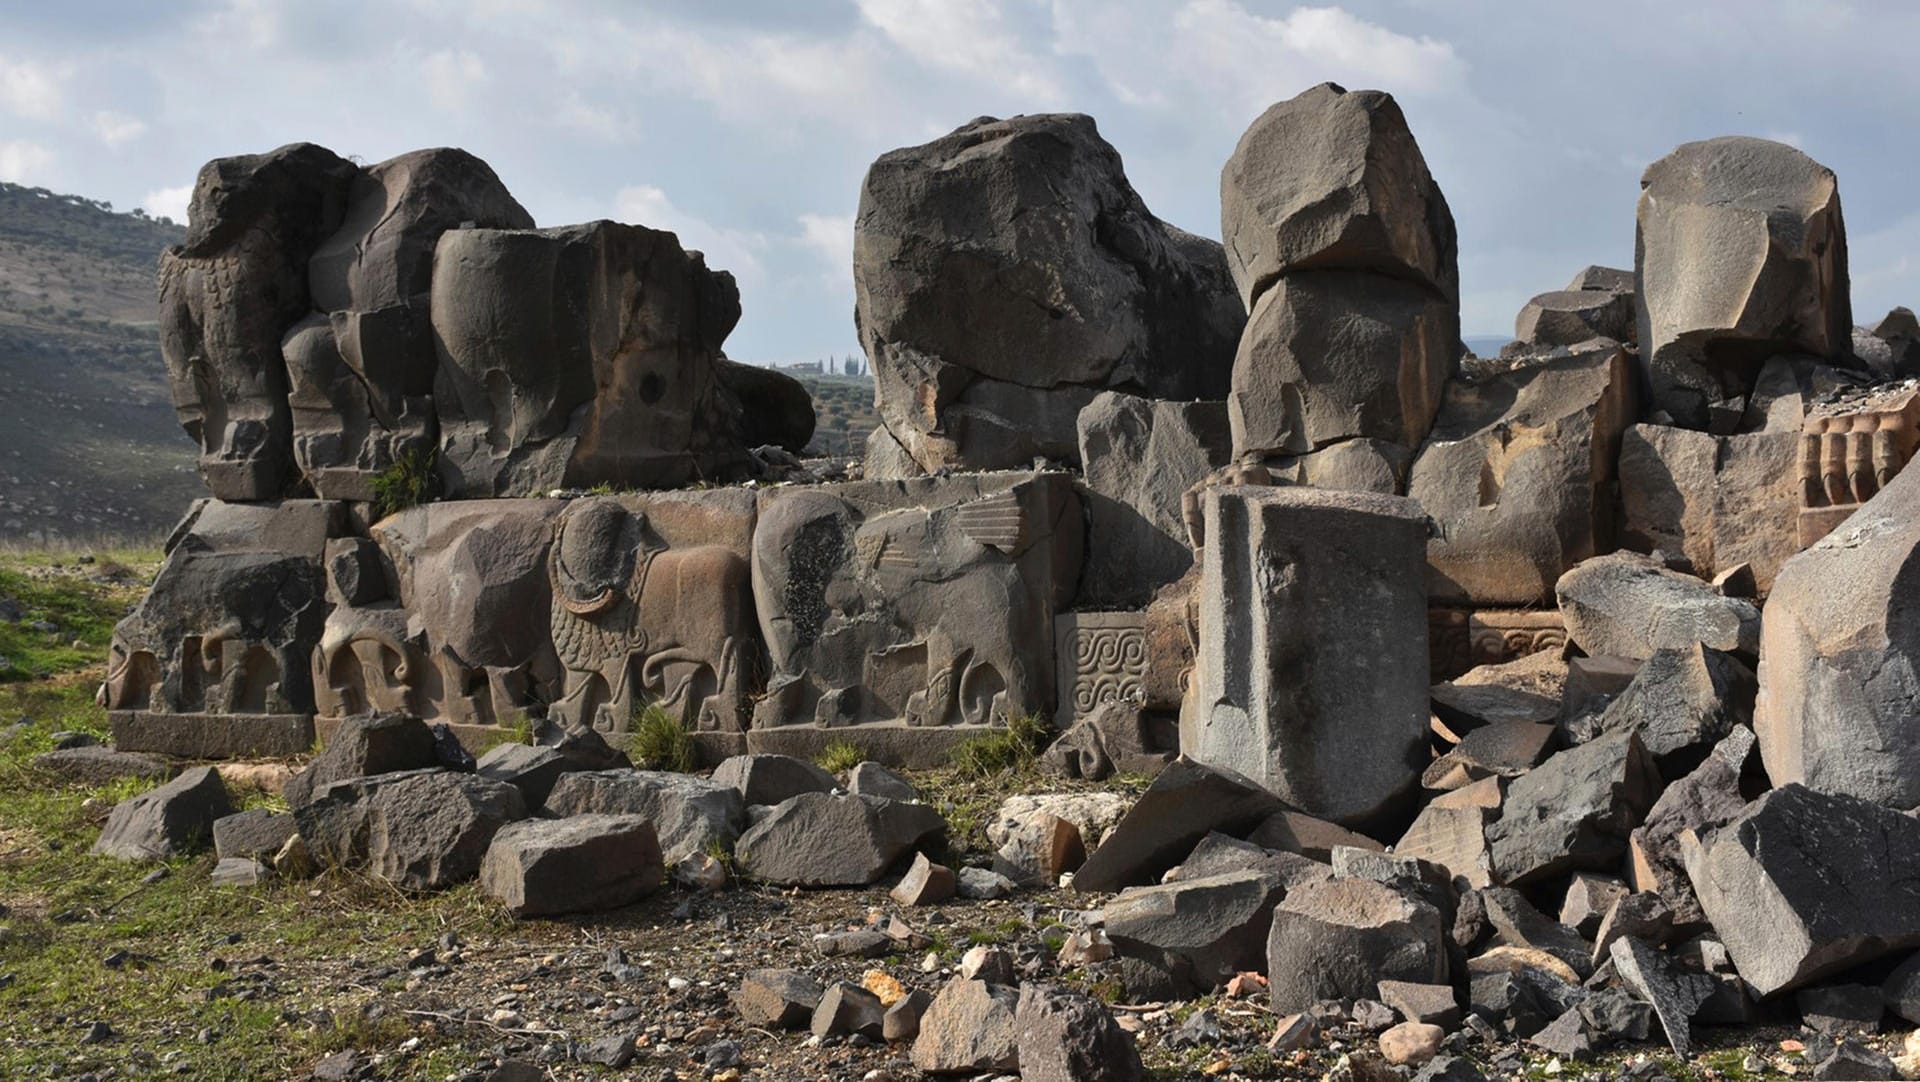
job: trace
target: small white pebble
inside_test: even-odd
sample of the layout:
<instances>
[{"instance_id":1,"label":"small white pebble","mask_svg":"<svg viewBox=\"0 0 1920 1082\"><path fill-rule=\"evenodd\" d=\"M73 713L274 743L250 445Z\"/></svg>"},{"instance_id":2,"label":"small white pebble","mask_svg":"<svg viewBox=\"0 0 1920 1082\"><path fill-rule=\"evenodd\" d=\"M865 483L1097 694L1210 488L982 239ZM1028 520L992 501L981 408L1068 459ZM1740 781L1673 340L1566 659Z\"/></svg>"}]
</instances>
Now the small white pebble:
<instances>
[{"instance_id":1,"label":"small white pebble","mask_svg":"<svg viewBox=\"0 0 1920 1082\"><path fill-rule=\"evenodd\" d=\"M670 991L677 992L684 991L692 985L687 979L675 976L668 978L667 985Z\"/></svg>"}]
</instances>

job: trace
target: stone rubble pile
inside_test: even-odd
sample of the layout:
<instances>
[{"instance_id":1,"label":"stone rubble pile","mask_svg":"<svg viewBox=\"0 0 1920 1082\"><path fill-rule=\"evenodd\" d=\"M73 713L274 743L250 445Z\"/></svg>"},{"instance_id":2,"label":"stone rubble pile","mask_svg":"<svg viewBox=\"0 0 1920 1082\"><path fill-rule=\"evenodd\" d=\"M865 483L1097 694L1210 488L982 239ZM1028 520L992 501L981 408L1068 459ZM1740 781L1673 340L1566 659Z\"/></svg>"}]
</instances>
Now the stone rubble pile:
<instances>
[{"instance_id":1,"label":"stone rubble pile","mask_svg":"<svg viewBox=\"0 0 1920 1082\"><path fill-rule=\"evenodd\" d=\"M1070 885L1084 903L1050 970L1018 973L989 953L941 987L876 989L769 970L738 989L737 1010L756 1025L908 1043L918 1070L1071 1079L1139 1077L1133 1042L1108 1008L1052 979L1115 983L1130 1001L1185 999L1259 979L1278 1021L1272 1049L1291 1053L1356 1020L1378 1033L1377 1057L1419 1078L1472 1078L1461 1033L1584 1058L1622 1041L1660 1040L1687 1056L1700 1028L1795 1015L1820 1032L1920 1020L1920 675L1920 470L1920 325L1905 309L1853 328L1836 177L1793 147L1741 137L1686 144L1646 170L1632 272L1593 266L1526 304L1500 357L1465 355L1452 215L1392 97L1324 84L1265 112L1221 172L1223 247L1155 220L1086 116L989 117L874 162L855 228L856 315L882 416L858 481L675 487L742 476L754 441L807 442L792 388L730 366L719 350L740 309L732 280L661 232L607 222L537 231L487 167L459 151L426 151L363 169L309 145L209 164L196 188L191 236L161 270L169 374L212 492L180 524L153 592L118 629L103 693L120 749L55 752L73 774L166 772L164 761L106 757L322 753L286 786L291 814L233 813L216 770L198 767L114 810L99 851L144 860L215 846L223 883L351 865L409 891L474 879L518 916L618 907L665 886L888 887L902 909ZM1081 788L1009 799L973 866L942 865L945 819L887 766L936 766L961 737L1051 720L1046 767L1070 779L1154 775L1138 799ZM430 449L446 498L380 517L374 480ZM622 750L660 724L686 732L712 777L634 768ZM1890 1077L1869 1047L1831 1041L1814 1077ZM871 956L912 940L872 928L828 937L823 955ZM843 742L871 760L838 777L809 760Z\"/></svg>"}]
</instances>

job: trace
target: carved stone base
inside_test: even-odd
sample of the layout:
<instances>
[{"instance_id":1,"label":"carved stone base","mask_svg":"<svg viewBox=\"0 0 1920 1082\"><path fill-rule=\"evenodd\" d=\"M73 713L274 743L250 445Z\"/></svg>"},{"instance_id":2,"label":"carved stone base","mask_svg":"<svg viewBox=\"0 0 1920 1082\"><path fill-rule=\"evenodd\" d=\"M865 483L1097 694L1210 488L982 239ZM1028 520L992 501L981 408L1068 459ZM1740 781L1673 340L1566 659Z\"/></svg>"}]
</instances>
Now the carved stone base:
<instances>
[{"instance_id":1,"label":"carved stone base","mask_svg":"<svg viewBox=\"0 0 1920 1082\"><path fill-rule=\"evenodd\" d=\"M185 713L174 714L143 711L110 711L108 715L115 747L123 751L149 752L190 759L219 759L290 756L305 753L313 746L315 733L313 717L307 714L269 715Z\"/></svg>"},{"instance_id":2,"label":"carved stone base","mask_svg":"<svg viewBox=\"0 0 1920 1082\"><path fill-rule=\"evenodd\" d=\"M848 741L860 747L868 759L890 766L911 769L928 769L949 764L953 749L969 738L996 731L995 727L967 725L918 727L904 725L871 724L858 726L828 727L801 725L749 730L745 733L746 751L757 754L782 754L813 761L834 741Z\"/></svg>"},{"instance_id":3,"label":"carved stone base","mask_svg":"<svg viewBox=\"0 0 1920 1082\"><path fill-rule=\"evenodd\" d=\"M1554 610L1497 610L1429 609L1429 628L1431 675L1435 682L1453 678L1477 666L1507 662L1542 650L1562 650L1567 643L1564 619Z\"/></svg>"}]
</instances>

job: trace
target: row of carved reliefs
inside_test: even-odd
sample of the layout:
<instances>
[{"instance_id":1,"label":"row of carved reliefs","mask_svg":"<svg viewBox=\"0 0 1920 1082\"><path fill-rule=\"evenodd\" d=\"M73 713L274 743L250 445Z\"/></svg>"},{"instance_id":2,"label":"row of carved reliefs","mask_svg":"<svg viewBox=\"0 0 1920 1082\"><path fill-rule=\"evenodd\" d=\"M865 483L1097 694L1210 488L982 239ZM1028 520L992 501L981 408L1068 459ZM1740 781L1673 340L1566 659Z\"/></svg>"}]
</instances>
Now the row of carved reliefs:
<instances>
[{"instance_id":1,"label":"row of carved reliefs","mask_svg":"<svg viewBox=\"0 0 1920 1082\"><path fill-rule=\"evenodd\" d=\"M994 724L1020 714L1048 714L1053 700L1053 615L1069 598L1079 574L1083 531L1080 505L1065 474L996 473L776 490L762 496L752 558L753 593L772 666L766 693L754 709L754 727L813 724L824 727L902 723L913 727Z\"/></svg>"},{"instance_id":2,"label":"row of carved reliefs","mask_svg":"<svg viewBox=\"0 0 1920 1082\"><path fill-rule=\"evenodd\" d=\"M1564 618L1555 610L1435 609L1428 611L1429 644L1433 680L1449 679L1480 665L1499 664L1539 652L1564 650L1567 640Z\"/></svg>"},{"instance_id":3,"label":"row of carved reliefs","mask_svg":"<svg viewBox=\"0 0 1920 1082\"><path fill-rule=\"evenodd\" d=\"M1889 397L1817 410L1803 423L1799 458L1802 504L1799 516L1799 544L1804 548L1820 540L1888 484L1920 450L1920 391L1909 388Z\"/></svg>"},{"instance_id":4,"label":"row of carved reliefs","mask_svg":"<svg viewBox=\"0 0 1920 1082\"><path fill-rule=\"evenodd\" d=\"M199 719L224 715L259 719L261 738L243 746L263 752L301 751L310 743L313 696L308 659L319 643L327 609L321 561L327 542L348 529L343 505L328 501L289 501L276 505L239 505L197 500L168 542L166 559L140 605L116 626L99 702L107 709L122 748L193 754L205 749L189 738Z\"/></svg>"}]
</instances>

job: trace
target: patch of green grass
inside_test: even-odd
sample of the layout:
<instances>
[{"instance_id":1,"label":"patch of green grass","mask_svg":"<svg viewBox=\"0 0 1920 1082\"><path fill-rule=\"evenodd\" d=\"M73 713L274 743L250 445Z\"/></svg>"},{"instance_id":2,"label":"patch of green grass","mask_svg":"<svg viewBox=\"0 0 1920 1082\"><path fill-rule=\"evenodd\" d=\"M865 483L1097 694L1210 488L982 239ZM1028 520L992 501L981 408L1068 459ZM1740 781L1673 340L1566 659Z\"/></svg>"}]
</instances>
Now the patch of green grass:
<instances>
[{"instance_id":1,"label":"patch of green grass","mask_svg":"<svg viewBox=\"0 0 1920 1082\"><path fill-rule=\"evenodd\" d=\"M56 567L44 560L10 555L0 560L0 607L18 610L18 619L0 616L0 682L21 682L81 671L104 660L114 626L136 599L143 582L139 577L122 578L100 574L98 562L90 566L67 561ZM142 566L157 562L155 553Z\"/></svg>"},{"instance_id":2,"label":"patch of green grass","mask_svg":"<svg viewBox=\"0 0 1920 1082\"><path fill-rule=\"evenodd\" d=\"M1049 731L1043 720L1029 713L1012 716L1005 728L972 737L955 746L951 754L952 765L964 776L977 780L985 780L1008 772L1020 774L1032 769Z\"/></svg>"},{"instance_id":3,"label":"patch of green grass","mask_svg":"<svg viewBox=\"0 0 1920 1082\"><path fill-rule=\"evenodd\" d=\"M498 746L513 744L533 744L533 727L530 717L522 710L514 710L505 715L500 721L499 731L488 735L475 754L482 755Z\"/></svg>"},{"instance_id":4,"label":"patch of green grass","mask_svg":"<svg viewBox=\"0 0 1920 1082\"><path fill-rule=\"evenodd\" d=\"M869 759L864 747L848 739L836 738L828 743L822 750L816 763L827 772L837 775L854 768Z\"/></svg>"},{"instance_id":5,"label":"patch of green grass","mask_svg":"<svg viewBox=\"0 0 1920 1082\"><path fill-rule=\"evenodd\" d=\"M646 769L690 773L696 768L697 747L684 726L657 704L648 704L635 715L628 752L636 764Z\"/></svg>"},{"instance_id":6,"label":"patch of green grass","mask_svg":"<svg viewBox=\"0 0 1920 1082\"><path fill-rule=\"evenodd\" d=\"M372 478L376 518L382 518L431 501L435 496L437 481L436 465L437 451L413 449L400 453L393 463Z\"/></svg>"}]
</instances>

